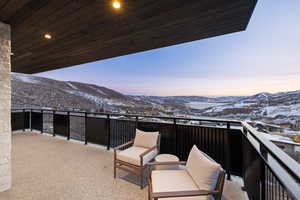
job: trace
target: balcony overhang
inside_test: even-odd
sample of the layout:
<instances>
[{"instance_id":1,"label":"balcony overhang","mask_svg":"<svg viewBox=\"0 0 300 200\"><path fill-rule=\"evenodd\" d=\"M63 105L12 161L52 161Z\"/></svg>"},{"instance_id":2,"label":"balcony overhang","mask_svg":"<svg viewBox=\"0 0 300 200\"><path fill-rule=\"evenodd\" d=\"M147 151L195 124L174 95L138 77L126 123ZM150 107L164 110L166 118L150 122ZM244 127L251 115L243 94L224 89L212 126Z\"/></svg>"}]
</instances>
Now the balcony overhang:
<instances>
[{"instance_id":1,"label":"balcony overhang","mask_svg":"<svg viewBox=\"0 0 300 200\"><path fill-rule=\"evenodd\" d=\"M11 25L12 31L12 71L24 73L36 73L85 63L129 54L182 43L221 35L245 30L255 7L257 0L190 0L186 1L180 0L145 0L141 1L123 0L121 9L113 9L111 0L62 0L58 1L14 0L0 2L0 20ZM43 36L48 33L53 39L47 39Z\"/></svg>"}]
</instances>

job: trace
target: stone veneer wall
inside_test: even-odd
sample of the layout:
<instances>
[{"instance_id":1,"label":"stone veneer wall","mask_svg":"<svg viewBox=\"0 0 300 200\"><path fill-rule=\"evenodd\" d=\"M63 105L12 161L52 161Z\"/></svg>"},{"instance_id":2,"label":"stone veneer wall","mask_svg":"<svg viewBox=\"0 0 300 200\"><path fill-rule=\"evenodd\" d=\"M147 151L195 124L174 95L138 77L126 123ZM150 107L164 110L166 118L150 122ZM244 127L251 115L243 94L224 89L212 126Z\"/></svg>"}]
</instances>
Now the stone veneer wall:
<instances>
[{"instance_id":1,"label":"stone veneer wall","mask_svg":"<svg viewBox=\"0 0 300 200\"><path fill-rule=\"evenodd\" d=\"M11 66L10 57L11 53L10 30L10 26L1 22L0 23L0 192L9 189L11 186L11 78L10 80Z\"/></svg>"}]
</instances>

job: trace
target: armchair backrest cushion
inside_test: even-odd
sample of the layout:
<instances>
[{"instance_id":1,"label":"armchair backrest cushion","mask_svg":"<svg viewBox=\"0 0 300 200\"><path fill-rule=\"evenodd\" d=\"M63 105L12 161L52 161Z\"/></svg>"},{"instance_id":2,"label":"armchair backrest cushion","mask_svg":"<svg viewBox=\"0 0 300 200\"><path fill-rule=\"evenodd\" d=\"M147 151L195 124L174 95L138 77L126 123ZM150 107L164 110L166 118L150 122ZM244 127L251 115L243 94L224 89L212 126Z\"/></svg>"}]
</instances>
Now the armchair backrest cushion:
<instances>
[{"instance_id":1,"label":"armchair backrest cushion","mask_svg":"<svg viewBox=\"0 0 300 200\"><path fill-rule=\"evenodd\" d=\"M157 145L158 135L159 137L159 132L145 132L138 129L136 129L136 135L134 141L134 146L142 147L147 148L151 148Z\"/></svg>"},{"instance_id":2,"label":"armchair backrest cushion","mask_svg":"<svg viewBox=\"0 0 300 200\"><path fill-rule=\"evenodd\" d=\"M199 188L199 189L204 190L214 190L218 181L219 176L221 168L219 164L215 162L211 159L207 157L207 155L203 153L194 145L191 151L190 152L187 163L187 170L190 175Z\"/></svg>"}]
</instances>

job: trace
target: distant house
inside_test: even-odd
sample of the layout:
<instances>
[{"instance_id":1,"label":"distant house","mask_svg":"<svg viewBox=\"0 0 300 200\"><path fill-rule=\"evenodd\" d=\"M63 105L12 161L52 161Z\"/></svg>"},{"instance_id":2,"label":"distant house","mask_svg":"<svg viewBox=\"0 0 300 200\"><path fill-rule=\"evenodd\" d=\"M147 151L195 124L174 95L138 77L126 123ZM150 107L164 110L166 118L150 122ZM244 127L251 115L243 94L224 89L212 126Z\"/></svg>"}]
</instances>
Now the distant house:
<instances>
[{"instance_id":1,"label":"distant house","mask_svg":"<svg viewBox=\"0 0 300 200\"><path fill-rule=\"evenodd\" d=\"M264 123L265 122L255 122L254 128L255 127L259 130L257 131L264 132L283 132L284 130L285 129L281 127L276 125Z\"/></svg>"}]
</instances>

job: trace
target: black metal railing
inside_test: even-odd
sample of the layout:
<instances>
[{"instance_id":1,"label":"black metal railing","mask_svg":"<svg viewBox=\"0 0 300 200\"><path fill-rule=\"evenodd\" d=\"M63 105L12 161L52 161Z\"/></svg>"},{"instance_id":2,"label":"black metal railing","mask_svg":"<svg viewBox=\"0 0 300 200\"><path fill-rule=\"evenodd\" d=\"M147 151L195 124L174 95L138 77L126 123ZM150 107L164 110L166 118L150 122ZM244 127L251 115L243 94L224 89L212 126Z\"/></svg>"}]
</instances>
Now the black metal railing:
<instances>
[{"instance_id":1,"label":"black metal railing","mask_svg":"<svg viewBox=\"0 0 300 200\"><path fill-rule=\"evenodd\" d=\"M281 200L300 199L300 165L278 147L270 141L264 138L259 132L246 122L242 122L243 128L244 128L243 133L243 177L246 191L251 199Z\"/></svg>"},{"instance_id":2,"label":"black metal railing","mask_svg":"<svg viewBox=\"0 0 300 200\"><path fill-rule=\"evenodd\" d=\"M226 171L229 180L231 174L237 175L243 177L244 181L244 188L247 192L250 199L258 200L271 199L281 200L300 199L299 182L300 166L290 158L286 159L287 155L271 142L267 141L253 128L247 123L234 120L204 119L195 119L133 115L127 114L80 112L28 109L12 110L12 130L35 130L41 133L45 133L62 136L69 140L70 139L80 140L86 144L93 143L105 146L108 150L113 147L133 139L135 135L135 129L138 128L145 131L159 131L161 135L161 153L170 153L176 155L182 160L186 160L191 147L195 144L203 151L220 163Z\"/></svg>"}]
</instances>

